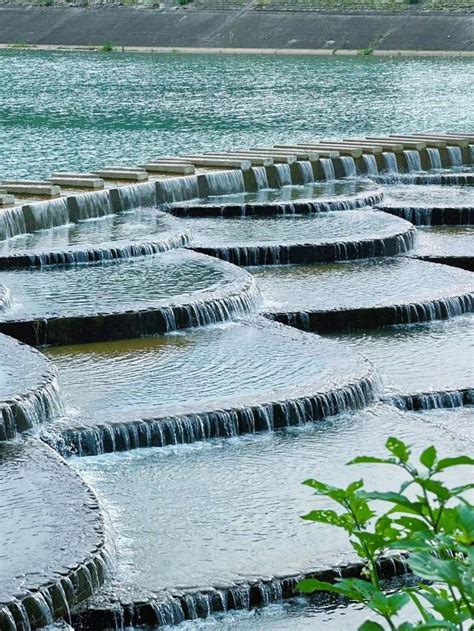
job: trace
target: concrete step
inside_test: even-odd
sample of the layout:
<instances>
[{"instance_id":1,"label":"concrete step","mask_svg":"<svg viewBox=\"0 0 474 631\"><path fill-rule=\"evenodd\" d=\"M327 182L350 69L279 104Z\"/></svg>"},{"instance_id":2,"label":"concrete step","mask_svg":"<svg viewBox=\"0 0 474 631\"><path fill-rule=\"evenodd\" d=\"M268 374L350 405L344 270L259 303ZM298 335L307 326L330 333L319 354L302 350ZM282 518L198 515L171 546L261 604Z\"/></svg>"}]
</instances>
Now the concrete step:
<instances>
[{"instance_id":1,"label":"concrete step","mask_svg":"<svg viewBox=\"0 0 474 631\"><path fill-rule=\"evenodd\" d=\"M9 206L14 205L15 199L13 195L9 195L4 189L0 190L0 207Z\"/></svg>"},{"instance_id":2,"label":"concrete step","mask_svg":"<svg viewBox=\"0 0 474 631\"><path fill-rule=\"evenodd\" d=\"M263 154L254 153L249 151L240 153L238 152L231 152L223 154L219 153L211 153L211 152L204 154L210 158L223 159L234 159L241 160L245 159L250 161L253 166L263 166L265 167L273 165L273 160L271 157L262 155Z\"/></svg>"},{"instance_id":3,"label":"concrete step","mask_svg":"<svg viewBox=\"0 0 474 631\"><path fill-rule=\"evenodd\" d=\"M328 158L336 158L341 155L339 151L333 150L319 149L313 145L308 145L300 144L289 146L276 144L274 148L281 149L287 149L291 151L301 151L310 154L318 154L318 159L319 157Z\"/></svg>"},{"instance_id":4,"label":"concrete step","mask_svg":"<svg viewBox=\"0 0 474 631\"><path fill-rule=\"evenodd\" d=\"M358 142L347 140L336 140L338 141L325 142L321 141L322 146L329 146L337 150L342 151L348 149L352 149L356 151L360 150L362 153L366 153L377 154L382 153L383 148L375 143L368 144L362 144ZM361 157L359 156L352 156L355 157Z\"/></svg>"},{"instance_id":5,"label":"concrete step","mask_svg":"<svg viewBox=\"0 0 474 631\"><path fill-rule=\"evenodd\" d=\"M404 144L407 142L412 142L413 140L417 141L419 140L425 143L427 147L436 148L445 148L447 144L447 140L429 139L425 137L414 138L409 136L395 135L390 135L390 138L393 138L394 141L403 143Z\"/></svg>"},{"instance_id":6,"label":"concrete step","mask_svg":"<svg viewBox=\"0 0 474 631\"><path fill-rule=\"evenodd\" d=\"M170 174L191 175L195 173L195 167L191 164L183 163L163 162L165 163L157 162L151 162L144 165L140 165L145 171L152 173L166 173Z\"/></svg>"},{"instance_id":7,"label":"concrete step","mask_svg":"<svg viewBox=\"0 0 474 631\"><path fill-rule=\"evenodd\" d=\"M276 151L285 155L294 155L297 160L308 160L313 162L317 161L319 157L319 153L315 151L310 151L300 148L293 146L279 145L275 145L274 149L267 149L270 151Z\"/></svg>"},{"instance_id":8,"label":"concrete step","mask_svg":"<svg viewBox=\"0 0 474 631\"><path fill-rule=\"evenodd\" d=\"M61 193L61 187L45 181L39 180L5 180L0 183L0 187L8 193L12 194L27 195L45 197L59 197Z\"/></svg>"},{"instance_id":9,"label":"concrete step","mask_svg":"<svg viewBox=\"0 0 474 631\"><path fill-rule=\"evenodd\" d=\"M403 145L398 142L394 140L380 141L376 141L358 138L354 139L348 138L343 140L344 143L354 144L363 148L364 151L373 147L377 147L382 149L382 151L389 151L393 152L398 153L403 151Z\"/></svg>"},{"instance_id":10,"label":"concrete step","mask_svg":"<svg viewBox=\"0 0 474 631\"><path fill-rule=\"evenodd\" d=\"M142 169L129 168L125 167L106 167L95 172L94 175L98 176L106 180L123 180L140 182L148 180L148 175L146 171Z\"/></svg>"},{"instance_id":11,"label":"concrete step","mask_svg":"<svg viewBox=\"0 0 474 631\"><path fill-rule=\"evenodd\" d=\"M419 151L426 148L426 143L420 140L414 139L409 141L405 141L402 143L396 143L399 144L403 144L404 149L410 149L414 150ZM391 142L390 141L390 137L366 137L370 141L379 141L387 143Z\"/></svg>"},{"instance_id":12,"label":"concrete step","mask_svg":"<svg viewBox=\"0 0 474 631\"><path fill-rule=\"evenodd\" d=\"M472 143L474 143L474 138L470 136L441 135L431 134L414 134L414 137L417 139L441 140L445 142L450 145L459 146L464 148L468 146Z\"/></svg>"},{"instance_id":13,"label":"concrete step","mask_svg":"<svg viewBox=\"0 0 474 631\"><path fill-rule=\"evenodd\" d=\"M52 183L66 187L84 189L100 190L104 188L104 181L102 178L98 178L91 174L89 178L69 175L62 175L54 174L47 180Z\"/></svg>"},{"instance_id":14,"label":"concrete step","mask_svg":"<svg viewBox=\"0 0 474 631\"><path fill-rule=\"evenodd\" d=\"M240 159L210 158L202 155L200 156L185 155L180 157L181 160L185 161L197 166L216 168L235 168L243 170L249 170L252 166L250 160Z\"/></svg>"}]
</instances>

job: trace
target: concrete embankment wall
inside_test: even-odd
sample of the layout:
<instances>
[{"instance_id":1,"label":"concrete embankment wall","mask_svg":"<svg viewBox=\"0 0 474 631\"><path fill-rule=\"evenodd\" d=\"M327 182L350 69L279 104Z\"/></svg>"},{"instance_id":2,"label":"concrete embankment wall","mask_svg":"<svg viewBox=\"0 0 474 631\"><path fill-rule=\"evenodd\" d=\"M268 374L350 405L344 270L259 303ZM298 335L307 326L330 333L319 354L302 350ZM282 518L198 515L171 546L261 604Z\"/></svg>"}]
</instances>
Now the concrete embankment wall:
<instances>
[{"instance_id":1,"label":"concrete embankment wall","mask_svg":"<svg viewBox=\"0 0 474 631\"><path fill-rule=\"evenodd\" d=\"M96 8L22 7L7 5L0 8L0 44L20 44L77 46L100 45L109 42L117 46L154 48L224 48L235 49L304 50L313 51L356 50L370 47L379 51L474 51L474 16L467 14L416 13L390 14L385 13L343 14L327 13L251 11L239 12L211 11L165 11L121 7Z\"/></svg>"}]
</instances>

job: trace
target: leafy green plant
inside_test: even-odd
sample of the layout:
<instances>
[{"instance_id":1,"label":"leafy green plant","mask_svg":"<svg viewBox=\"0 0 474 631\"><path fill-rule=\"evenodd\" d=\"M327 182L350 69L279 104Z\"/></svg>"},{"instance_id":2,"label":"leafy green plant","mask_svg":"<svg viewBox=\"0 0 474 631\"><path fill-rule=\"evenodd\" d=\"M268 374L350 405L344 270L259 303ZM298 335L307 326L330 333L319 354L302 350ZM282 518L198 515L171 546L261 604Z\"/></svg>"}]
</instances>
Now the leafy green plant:
<instances>
[{"instance_id":1,"label":"leafy green plant","mask_svg":"<svg viewBox=\"0 0 474 631\"><path fill-rule=\"evenodd\" d=\"M374 49L370 47L366 47L366 48L359 49L357 52L358 55L364 56L368 56L373 55L374 51Z\"/></svg>"},{"instance_id":2,"label":"leafy green plant","mask_svg":"<svg viewBox=\"0 0 474 631\"><path fill-rule=\"evenodd\" d=\"M397 491L389 492L365 491L363 480L354 481L345 488L338 488L316 480L308 480L303 483L313 489L316 495L328 497L342 508L342 512L333 510L313 510L302 519L336 526L345 530L356 553L364 562L364 579L353 578L341 579L334 584L312 579L302 580L296 589L306 594L321 591L332 592L361 603L383 618L389 629L403 631L436 629L461 630L474 628L474 583L473 579L474 543L474 507L464 496L474 487L474 483L449 488L440 478L448 469L462 465L474 466L474 459L467 456L439 458L435 446L429 446L421 454L418 462L413 460L410 447L396 437L390 437L385 444L389 454L387 458L359 456L347 464L378 464L399 467L406 475L406 479ZM406 588L392 594L386 594L381 587L376 564L386 553L408 552L408 565L418 580L415 587ZM397 620L402 610L410 601L414 604L421 618L417 623L403 622L398 626ZM374 621L366 621L358 631L382 631L385 627ZM380 515L375 511L374 502L388 504L388 510Z\"/></svg>"}]
</instances>

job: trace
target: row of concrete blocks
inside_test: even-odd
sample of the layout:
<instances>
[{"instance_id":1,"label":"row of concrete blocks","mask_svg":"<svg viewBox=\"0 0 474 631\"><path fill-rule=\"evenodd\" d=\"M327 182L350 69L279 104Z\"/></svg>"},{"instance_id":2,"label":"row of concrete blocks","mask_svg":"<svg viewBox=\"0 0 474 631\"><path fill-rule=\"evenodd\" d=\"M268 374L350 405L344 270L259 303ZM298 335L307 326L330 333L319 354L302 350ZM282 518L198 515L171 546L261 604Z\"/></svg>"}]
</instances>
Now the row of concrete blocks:
<instances>
[{"instance_id":1,"label":"row of concrete blocks","mask_svg":"<svg viewBox=\"0 0 474 631\"><path fill-rule=\"evenodd\" d=\"M294 164L297 160L308 160L315 164L321 158L335 159L342 156L352 157L363 172L363 154L370 154L374 156L380 169L384 167L382 152L393 152L396 156L399 170L405 170L403 151L409 149L419 152L423 169L429 169L431 165L427 149L434 148L439 150L442 166L450 166L447 146L456 146L460 148L464 164L470 161L470 143L474 142L474 136L466 134L447 135L433 134L416 134L412 135L390 135L386 137L351 138L333 141L319 140L312 140L292 145L276 145L271 148L257 147L246 150L238 150L221 153L211 152L200 155L188 155L177 157L164 157L139 166L110 166L92 173L55 173L45 181L26 180L14 181L4 181L0 186L0 206L14 205L14 194L44 197L60 197L62 186L73 188L99 190L104 188L105 180L142 182L148 180L149 174L191 175L195 172L196 167L218 169L236 168L247 172L252 166L268 167L276 163ZM344 175L342 171L336 169L336 176Z\"/></svg>"}]
</instances>

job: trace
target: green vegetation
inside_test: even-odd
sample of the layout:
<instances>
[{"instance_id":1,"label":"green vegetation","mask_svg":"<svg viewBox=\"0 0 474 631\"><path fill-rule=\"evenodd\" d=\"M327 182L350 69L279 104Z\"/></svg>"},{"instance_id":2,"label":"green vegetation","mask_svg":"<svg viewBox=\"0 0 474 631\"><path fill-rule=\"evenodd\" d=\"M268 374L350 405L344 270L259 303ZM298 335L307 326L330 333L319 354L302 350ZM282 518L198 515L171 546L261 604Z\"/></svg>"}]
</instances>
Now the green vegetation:
<instances>
[{"instance_id":1,"label":"green vegetation","mask_svg":"<svg viewBox=\"0 0 474 631\"><path fill-rule=\"evenodd\" d=\"M370 47L366 47L368 48L359 49L357 53L359 55L364 56L368 56L373 55L374 51L374 49Z\"/></svg>"},{"instance_id":2,"label":"green vegetation","mask_svg":"<svg viewBox=\"0 0 474 631\"><path fill-rule=\"evenodd\" d=\"M110 52L114 51L114 45L110 42L106 42L101 46L100 51L103 52Z\"/></svg>"},{"instance_id":3,"label":"green vegetation","mask_svg":"<svg viewBox=\"0 0 474 631\"><path fill-rule=\"evenodd\" d=\"M474 488L474 483L449 488L440 478L447 470L460 465L474 466L474 459L467 456L439 458L434 446L427 447L416 462L412 457L410 447L393 436L386 441L388 458L361 456L347 464L379 464L399 467L406 476L406 481L394 492L365 491L363 480L354 481L346 488L337 488L316 480L307 480L304 484L313 489L316 495L329 498L344 510L315 510L304 516L305 520L332 525L345 530L356 553L365 563L364 574L367 580L352 578L338 580L335 584L310 579L300 582L297 589L305 593L320 591L332 592L361 603L385 621L387 627L375 621L366 621L358 631L382 631L387 628L392 631L433 630L460 631L473 628L471 624L474 617L474 583L473 579L474 551L474 506L467 501L465 494ZM409 552L408 565L418 579L415 587L408 587L392 594L383 593L377 571L377 562L384 554ZM399 622L399 617L404 607L411 602L420 615L419 623ZM378 516L376 508L381 502L389 506L388 511Z\"/></svg>"}]
</instances>

